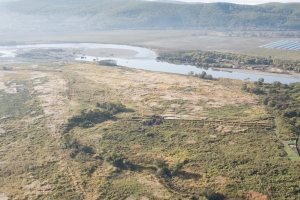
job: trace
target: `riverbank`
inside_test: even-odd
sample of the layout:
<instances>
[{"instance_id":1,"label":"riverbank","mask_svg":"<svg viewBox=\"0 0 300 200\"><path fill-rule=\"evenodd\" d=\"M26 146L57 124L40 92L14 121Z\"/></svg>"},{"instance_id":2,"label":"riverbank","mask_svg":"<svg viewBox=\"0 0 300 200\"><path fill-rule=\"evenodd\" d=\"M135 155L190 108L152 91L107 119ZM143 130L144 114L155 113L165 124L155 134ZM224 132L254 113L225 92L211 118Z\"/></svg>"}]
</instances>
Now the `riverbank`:
<instances>
[{"instance_id":1,"label":"riverbank","mask_svg":"<svg viewBox=\"0 0 300 200\"><path fill-rule=\"evenodd\" d=\"M221 68L211 69L197 68L191 65L185 65L173 64L166 62L157 62L156 58L157 56L157 49L150 49L141 47L126 45L91 43L59 43L57 44L47 44L23 45L12 47L1 47L0 50L7 54L0 58L0 62L5 63L28 62L45 62L68 61L72 62L76 60L81 61L88 61L92 62L98 59L99 60L112 59L116 61L118 65L137 69L140 69L179 74L187 74L192 71L198 74L204 71L208 74L212 75L215 78L224 78L245 80L256 81L261 78L264 78L265 82L270 83L277 81L287 84L294 82L299 82L300 75L291 75L270 73L252 70L230 69Z\"/></svg>"},{"instance_id":2,"label":"riverbank","mask_svg":"<svg viewBox=\"0 0 300 200\"><path fill-rule=\"evenodd\" d=\"M300 74L299 74L292 72L290 74L276 73L274 71L274 73L262 71L256 70L237 69L220 68L212 68L213 70L217 70L229 72L236 72L240 73L251 74L267 76L272 76L288 78L300 78Z\"/></svg>"},{"instance_id":3,"label":"riverbank","mask_svg":"<svg viewBox=\"0 0 300 200\"><path fill-rule=\"evenodd\" d=\"M126 49L122 49L104 48L97 48L93 49L89 48L85 48L80 52L83 54L95 57L108 57L115 58L120 57L118 58L127 57L133 57L138 54L138 52L133 50Z\"/></svg>"}]
</instances>

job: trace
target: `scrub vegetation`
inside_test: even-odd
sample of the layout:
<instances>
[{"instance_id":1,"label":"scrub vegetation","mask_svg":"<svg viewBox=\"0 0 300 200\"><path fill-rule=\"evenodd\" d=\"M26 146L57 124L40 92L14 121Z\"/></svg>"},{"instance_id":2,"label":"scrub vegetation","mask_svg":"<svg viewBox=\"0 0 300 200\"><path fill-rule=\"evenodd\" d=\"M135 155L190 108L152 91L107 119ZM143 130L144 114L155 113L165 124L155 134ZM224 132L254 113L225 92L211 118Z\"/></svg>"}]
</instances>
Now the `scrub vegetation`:
<instances>
[{"instance_id":1,"label":"scrub vegetation","mask_svg":"<svg viewBox=\"0 0 300 200\"><path fill-rule=\"evenodd\" d=\"M10 199L195 199L203 200L236 199L299 199L299 187L300 173L298 169L299 159L289 144L295 141L288 141L297 133L286 126L297 122L298 111L292 100L297 99L297 85L266 84L261 80L255 83L226 79L218 79L210 80L189 76L137 70L120 67L108 67L85 63L68 63L58 65L58 63L39 63L35 65L29 64L9 64L10 71L0 70L1 117L0 122L0 197ZM278 114L284 103L275 98L276 92L278 97L288 94L286 103L295 106L284 110L283 114ZM257 94L252 92L256 86L263 92Z\"/></svg>"},{"instance_id":2,"label":"scrub vegetation","mask_svg":"<svg viewBox=\"0 0 300 200\"><path fill-rule=\"evenodd\" d=\"M260 95L262 103L265 105L268 112L273 114L276 118L276 133L281 139L285 141L284 144L292 147L298 155L300 152L298 140L299 140L299 118L300 114L299 107L299 93L300 83L293 83L288 85L277 82L270 84L263 83L263 79L261 79L251 86L244 84L242 88L243 90ZM292 153L289 154L292 155Z\"/></svg>"},{"instance_id":3,"label":"scrub vegetation","mask_svg":"<svg viewBox=\"0 0 300 200\"><path fill-rule=\"evenodd\" d=\"M215 68L227 68L257 70L272 72L281 73L289 73L293 72L300 73L300 61L296 60L293 60L273 58L272 56L265 57L259 56L253 56L240 54L226 53L215 52L205 51L178 51L172 52L168 51L166 52L160 52L159 57L157 57L157 61L166 61L171 63L180 64L187 64L206 68L210 67Z\"/></svg>"},{"instance_id":4,"label":"scrub vegetation","mask_svg":"<svg viewBox=\"0 0 300 200\"><path fill-rule=\"evenodd\" d=\"M134 56L137 52L128 50L79 48L75 49L28 48L16 50L16 58L6 56L6 49L0 53L3 57L0 67L0 200L20 199L103 200L168 200L235 200L300 199L299 116L300 84L265 83L262 78L255 82L216 78L206 73L196 74L192 71L187 75L171 74L119 67L113 58ZM235 68L257 70L279 73L291 73L300 72L300 52L257 48L262 45L287 38L294 40L300 37L300 3L288 4L273 3L258 5L240 5L228 3L192 4L167 1L113 0L51 0L0 1L0 45L13 47L18 44L73 42L96 42L133 45L147 47L160 54L157 60L180 64L188 64L203 68ZM106 61L89 63L83 61L87 56L106 57ZM79 56L82 62L74 61Z\"/></svg>"}]
</instances>

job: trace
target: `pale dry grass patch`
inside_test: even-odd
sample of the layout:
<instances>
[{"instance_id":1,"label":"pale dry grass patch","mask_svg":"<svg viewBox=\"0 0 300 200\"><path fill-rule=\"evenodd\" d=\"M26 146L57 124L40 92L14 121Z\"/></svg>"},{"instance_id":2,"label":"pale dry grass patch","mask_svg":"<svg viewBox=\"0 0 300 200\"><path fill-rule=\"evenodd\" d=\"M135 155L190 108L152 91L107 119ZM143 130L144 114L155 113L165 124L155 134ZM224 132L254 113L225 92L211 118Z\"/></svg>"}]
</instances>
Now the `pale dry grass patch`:
<instances>
[{"instance_id":1,"label":"pale dry grass patch","mask_svg":"<svg viewBox=\"0 0 300 200\"><path fill-rule=\"evenodd\" d=\"M226 105L242 106L245 105L257 105L257 99L252 95L241 92L234 87L230 87L229 85L215 84L214 81L208 81L187 76L181 75L156 72L152 72L141 70L135 70L124 68L105 67L92 64L84 64L84 66L73 66L78 74L96 83L110 88L115 91L115 95L120 101L135 102L134 106L139 110L148 113L152 113L151 111L159 108L163 109L158 101L172 101L179 100L188 102L181 104L171 103L169 106L165 107L165 111L161 114L174 114L178 115L177 118L187 118L188 116L192 116L192 118L206 116L206 114L201 107L196 106L200 99L207 102L204 107L208 109L213 108L220 108ZM180 114L171 109L177 109L181 108L180 113L187 113L185 114Z\"/></svg>"},{"instance_id":2,"label":"pale dry grass patch","mask_svg":"<svg viewBox=\"0 0 300 200\"><path fill-rule=\"evenodd\" d=\"M40 85L36 82L36 86L33 87L34 91L37 93L41 103L40 104L44 111L45 116L47 119L47 126L51 135L55 136L55 135L59 134L60 130L60 126L65 122L67 114L67 98L62 94L66 94L67 86L67 82L59 76L54 74L48 74L44 72L33 72L31 75L31 79L38 80L43 77L48 77L49 79L47 82Z\"/></svg>"},{"instance_id":3,"label":"pale dry grass patch","mask_svg":"<svg viewBox=\"0 0 300 200\"><path fill-rule=\"evenodd\" d=\"M151 191L153 196L160 199L169 199L171 196L169 192L166 189L159 181L157 178L152 175L147 175L149 176L143 176L138 178L138 182L143 185L147 186L150 191Z\"/></svg>"}]
</instances>

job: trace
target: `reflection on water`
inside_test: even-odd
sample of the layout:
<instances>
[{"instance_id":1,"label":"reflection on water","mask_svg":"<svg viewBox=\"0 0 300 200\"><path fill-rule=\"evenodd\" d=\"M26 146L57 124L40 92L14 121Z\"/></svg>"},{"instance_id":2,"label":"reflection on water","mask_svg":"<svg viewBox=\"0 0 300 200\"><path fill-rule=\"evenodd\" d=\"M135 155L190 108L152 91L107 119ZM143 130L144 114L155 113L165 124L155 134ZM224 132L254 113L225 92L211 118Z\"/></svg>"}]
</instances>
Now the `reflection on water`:
<instances>
[{"instance_id":1,"label":"reflection on water","mask_svg":"<svg viewBox=\"0 0 300 200\"><path fill-rule=\"evenodd\" d=\"M125 45L107 44L93 43L60 43L58 44L42 44L26 45L6 46L0 46L0 52L3 52L3 54L6 54L6 57L15 57L15 56L12 52L17 50L24 49L28 49L49 48L60 48L64 49L69 48L67 49L72 48L76 49L81 48L88 48L93 49L102 48L117 49L132 50L137 52L138 54L134 57L149 58L153 58L153 59L157 57L156 53L146 48L137 47L133 46Z\"/></svg>"},{"instance_id":2,"label":"reflection on water","mask_svg":"<svg viewBox=\"0 0 300 200\"><path fill-rule=\"evenodd\" d=\"M155 52L149 49L145 48L138 47L126 45L107 44L91 43L63 43L59 44L47 44L25 45L21 45L6 47L0 47L0 58L6 58L10 57L12 58L16 56L16 51L19 50L29 49L48 48L75 49L86 48L95 49L100 48L121 49L132 50L138 52L134 57L124 58L113 58L117 61L118 65L132 68L172 73L183 74L187 75L190 71L194 71L194 73L202 73L204 70L207 74L211 74L215 78L227 78L245 80L256 81L260 78L264 78L265 82L271 83L269 82L279 81L286 84L300 81L296 78L290 78L277 76L272 74L268 75L248 74L250 73L231 72L223 71L219 69L203 69L188 65L180 65L172 64L164 62L157 62L156 59L157 56ZM108 58L93 57L85 55L83 60L80 55L76 60L85 61L105 60Z\"/></svg>"},{"instance_id":3,"label":"reflection on water","mask_svg":"<svg viewBox=\"0 0 300 200\"><path fill-rule=\"evenodd\" d=\"M16 55L15 51L17 50L0 50L0 58L4 58L15 57Z\"/></svg>"},{"instance_id":4,"label":"reflection on water","mask_svg":"<svg viewBox=\"0 0 300 200\"><path fill-rule=\"evenodd\" d=\"M256 81L260 78L264 78L265 82L270 83L277 81L288 84L294 82L298 82L300 79L293 78L289 78L276 76L272 76L253 74L244 73L227 71L223 71L220 69L211 69L213 68L206 69L198 68L194 66L188 65L178 65L165 62L158 62L154 59L150 59L146 58L142 59L130 58L114 58L119 66L124 66L137 69L142 69L151 71L168 72L168 73L187 74L191 71L198 74L203 72L204 70L207 74L211 74L214 78L227 78L243 80ZM88 61L92 61L97 58L88 56L84 59L79 58L76 60ZM98 57L98 61L99 60L104 60L108 58L102 58Z\"/></svg>"}]
</instances>

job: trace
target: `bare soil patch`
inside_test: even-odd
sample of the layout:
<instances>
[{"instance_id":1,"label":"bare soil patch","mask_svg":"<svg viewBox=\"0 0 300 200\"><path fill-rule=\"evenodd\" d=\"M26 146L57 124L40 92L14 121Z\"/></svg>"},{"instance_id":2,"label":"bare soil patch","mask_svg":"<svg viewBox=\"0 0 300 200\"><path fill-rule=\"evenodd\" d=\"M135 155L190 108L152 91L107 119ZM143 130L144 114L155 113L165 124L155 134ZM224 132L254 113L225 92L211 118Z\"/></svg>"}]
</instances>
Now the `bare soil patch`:
<instances>
[{"instance_id":1,"label":"bare soil patch","mask_svg":"<svg viewBox=\"0 0 300 200\"><path fill-rule=\"evenodd\" d=\"M254 191L251 191L247 193L246 198L248 200L267 200L268 198L267 196L262 194L263 193L259 193Z\"/></svg>"},{"instance_id":2,"label":"bare soil patch","mask_svg":"<svg viewBox=\"0 0 300 200\"><path fill-rule=\"evenodd\" d=\"M0 200L9 200L9 198L4 194L6 193L1 193L0 196Z\"/></svg>"},{"instance_id":3,"label":"bare soil patch","mask_svg":"<svg viewBox=\"0 0 300 200\"><path fill-rule=\"evenodd\" d=\"M82 52L84 54L95 57L112 57L110 58L119 57L132 57L139 53L137 52L132 50L122 49L103 48L97 48L93 49L89 48L84 48Z\"/></svg>"},{"instance_id":4,"label":"bare soil patch","mask_svg":"<svg viewBox=\"0 0 300 200\"><path fill-rule=\"evenodd\" d=\"M38 97L40 99L45 115L48 119L48 126L50 133L54 136L58 134L60 130L60 126L65 122L66 118L66 97L61 95L66 92L67 89L65 80L61 78L58 76L51 74L49 81L41 85L35 85L34 90L39 94ZM35 71L32 75L32 79L34 80L42 77L49 76L45 73L41 72L42 73L36 72Z\"/></svg>"},{"instance_id":5,"label":"bare soil patch","mask_svg":"<svg viewBox=\"0 0 300 200\"><path fill-rule=\"evenodd\" d=\"M153 193L153 197L154 196L160 199L168 199L170 198L170 194L169 193L159 181L153 175L149 175L147 176L146 176L138 178L138 182L144 185L145 185L150 188Z\"/></svg>"},{"instance_id":6,"label":"bare soil patch","mask_svg":"<svg viewBox=\"0 0 300 200\"><path fill-rule=\"evenodd\" d=\"M294 78L300 78L300 74L299 74L292 72L288 74L284 73L283 72L281 69L274 68L270 68L269 71L270 72L259 71L261 70L256 70L238 69L229 69L223 68L221 69L222 71L237 72L251 74L255 74L269 76L274 76L274 75L279 77ZM274 74L275 73L277 74Z\"/></svg>"},{"instance_id":7,"label":"bare soil patch","mask_svg":"<svg viewBox=\"0 0 300 200\"><path fill-rule=\"evenodd\" d=\"M225 177L219 176L215 178L215 181L218 183L224 185L222 184L226 184L227 181Z\"/></svg>"}]
</instances>

